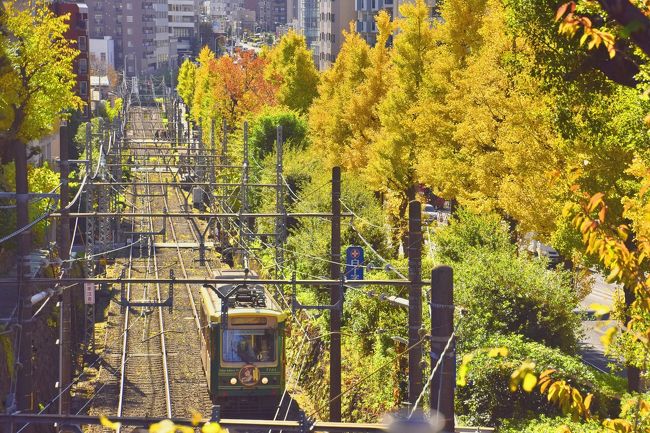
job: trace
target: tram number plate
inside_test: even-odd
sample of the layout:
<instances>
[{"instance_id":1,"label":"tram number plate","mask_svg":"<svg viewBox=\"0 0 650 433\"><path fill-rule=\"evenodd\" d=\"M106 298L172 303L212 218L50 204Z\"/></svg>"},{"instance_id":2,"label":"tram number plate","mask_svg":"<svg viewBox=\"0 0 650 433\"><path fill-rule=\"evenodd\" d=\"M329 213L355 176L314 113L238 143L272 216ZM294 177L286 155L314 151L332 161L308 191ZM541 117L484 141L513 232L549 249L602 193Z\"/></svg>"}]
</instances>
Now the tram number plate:
<instances>
[{"instance_id":1,"label":"tram number plate","mask_svg":"<svg viewBox=\"0 0 650 433\"><path fill-rule=\"evenodd\" d=\"M95 284L93 283L84 283L84 294L85 304L88 305L94 305L95 303Z\"/></svg>"}]
</instances>

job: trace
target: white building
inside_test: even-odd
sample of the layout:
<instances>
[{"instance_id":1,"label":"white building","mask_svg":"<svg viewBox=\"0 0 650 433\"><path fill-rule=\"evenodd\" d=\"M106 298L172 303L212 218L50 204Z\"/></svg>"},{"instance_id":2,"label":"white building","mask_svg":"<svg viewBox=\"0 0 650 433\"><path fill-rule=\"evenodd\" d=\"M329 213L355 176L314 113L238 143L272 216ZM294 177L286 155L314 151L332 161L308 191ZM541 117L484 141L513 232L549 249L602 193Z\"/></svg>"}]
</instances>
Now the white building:
<instances>
[{"instance_id":1,"label":"white building","mask_svg":"<svg viewBox=\"0 0 650 433\"><path fill-rule=\"evenodd\" d=\"M103 70L106 66L115 69L115 54L114 41L111 36L106 36L102 38L89 38L89 54L91 65L91 69L101 72L101 75L106 75L107 71Z\"/></svg>"},{"instance_id":2,"label":"white building","mask_svg":"<svg viewBox=\"0 0 650 433\"><path fill-rule=\"evenodd\" d=\"M198 0L168 0L168 12L169 30L173 39L177 41L176 49L180 59L185 55L191 55L192 51L192 45L198 33L198 20L199 4Z\"/></svg>"}]
</instances>

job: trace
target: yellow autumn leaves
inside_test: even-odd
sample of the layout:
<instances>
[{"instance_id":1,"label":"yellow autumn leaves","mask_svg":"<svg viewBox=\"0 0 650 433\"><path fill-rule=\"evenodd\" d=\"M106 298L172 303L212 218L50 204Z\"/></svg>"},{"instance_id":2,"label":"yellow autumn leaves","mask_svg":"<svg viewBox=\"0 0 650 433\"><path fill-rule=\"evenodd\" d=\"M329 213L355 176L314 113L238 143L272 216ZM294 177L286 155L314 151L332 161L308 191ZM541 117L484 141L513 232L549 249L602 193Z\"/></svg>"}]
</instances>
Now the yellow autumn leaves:
<instances>
[{"instance_id":1,"label":"yellow autumn leaves","mask_svg":"<svg viewBox=\"0 0 650 433\"><path fill-rule=\"evenodd\" d=\"M201 414L195 411L192 411L191 420L191 426L175 424L172 420L166 419L150 425L149 430L150 433L194 433L197 426L202 422L203 418ZM228 433L216 422L211 422L207 421L201 428L201 433ZM114 431L118 431L122 423L110 421L106 416L102 415L99 418L101 425Z\"/></svg>"}]
</instances>

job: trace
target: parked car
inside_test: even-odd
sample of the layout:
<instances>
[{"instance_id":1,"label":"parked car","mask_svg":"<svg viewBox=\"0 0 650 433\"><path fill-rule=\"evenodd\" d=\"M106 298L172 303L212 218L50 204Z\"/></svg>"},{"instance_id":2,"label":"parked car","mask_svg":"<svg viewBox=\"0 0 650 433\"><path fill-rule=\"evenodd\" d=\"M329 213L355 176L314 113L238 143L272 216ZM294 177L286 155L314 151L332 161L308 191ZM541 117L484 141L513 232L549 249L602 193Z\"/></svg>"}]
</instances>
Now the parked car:
<instances>
[{"instance_id":1,"label":"parked car","mask_svg":"<svg viewBox=\"0 0 650 433\"><path fill-rule=\"evenodd\" d=\"M423 223L428 224L438 219L438 210L437 212L432 204L425 204L422 210L422 219Z\"/></svg>"},{"instance_id":2,"label":"parked car","mask_svg":"<svg viewBox=\"0 0 650 433\"><path fill-rule=\"evenodd\" d=\"M541 242L536 240L531 240L527 248L528 252L537 257L545 257L549 263L549 267L554 267L561 263L562 259L560 255L557 250L552 247Z\"/></svg>"}]
</instances>

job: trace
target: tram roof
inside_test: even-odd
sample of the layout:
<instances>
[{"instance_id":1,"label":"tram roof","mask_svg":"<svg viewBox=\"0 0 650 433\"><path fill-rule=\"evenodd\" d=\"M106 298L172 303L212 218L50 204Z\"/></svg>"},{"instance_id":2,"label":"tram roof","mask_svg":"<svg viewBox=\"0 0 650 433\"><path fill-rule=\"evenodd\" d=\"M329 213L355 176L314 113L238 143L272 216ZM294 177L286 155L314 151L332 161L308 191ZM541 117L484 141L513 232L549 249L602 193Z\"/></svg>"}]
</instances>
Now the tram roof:
<instances>
[{"instance_id":1,"label":"tram roof","mask_svg":"<svg viewBox=\"0 0 650 433\"><path fill-rule=\"evenodd\" d=\"M230 307L227 314L232 317L243 316L252 317L257 316L262 317L274 317L279 322L286 320L286 315L279 307L273 298L271 298L263 286L255 285L256 288L262 288L265 297L266 307ZM200 292L204 304L207 308L211 322L221 323L222 300L211 288L201 287ZM215 279L223 278L230 279L241 277L243 285L246 276L243 270L221 270L219 275L215 275ZM227 283L229 284L216 284L216 288L221 294L226 294L233 290L238 284ZM248 278L258 278L255 274L249 273Z\"/></svg>"}]
</instances>

